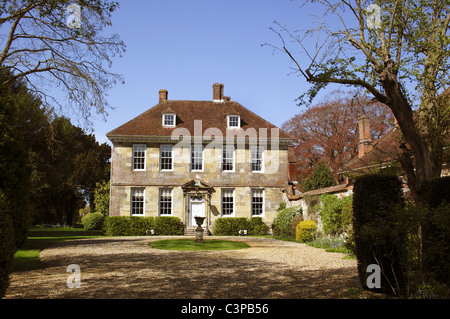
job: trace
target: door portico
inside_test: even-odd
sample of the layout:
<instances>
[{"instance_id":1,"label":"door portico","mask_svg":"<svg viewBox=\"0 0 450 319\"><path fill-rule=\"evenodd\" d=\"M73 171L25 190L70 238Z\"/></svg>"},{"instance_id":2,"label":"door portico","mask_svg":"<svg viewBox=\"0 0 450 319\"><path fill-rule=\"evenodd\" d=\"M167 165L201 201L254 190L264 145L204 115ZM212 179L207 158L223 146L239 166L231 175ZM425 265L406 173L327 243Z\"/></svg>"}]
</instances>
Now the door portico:
<instances>
[{"instance_id":1,"label":"door portico","mask_svg":"<svg viewBox=\"0 0 450 319\"><path fill-rule=\"evenodd\" d=\"M210 207L211 201L211 194L215 191L213 187L203 181L199 181L191 180L191 181L182 185L181 187L183 190L185 213L184 220L185 225L190 226L196 226L195 218L193 217L199 216L206 217L203 227L210 232L211 218L211 211Z\"/></svg>"}]
</instances>

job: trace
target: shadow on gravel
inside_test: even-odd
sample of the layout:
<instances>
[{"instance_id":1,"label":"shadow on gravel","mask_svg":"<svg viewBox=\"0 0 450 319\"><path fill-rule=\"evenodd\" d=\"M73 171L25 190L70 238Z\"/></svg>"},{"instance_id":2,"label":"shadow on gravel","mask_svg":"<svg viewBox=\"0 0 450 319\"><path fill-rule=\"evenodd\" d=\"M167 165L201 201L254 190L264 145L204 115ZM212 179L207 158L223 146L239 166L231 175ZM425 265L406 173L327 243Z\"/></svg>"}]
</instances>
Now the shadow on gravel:
<instances>
[{"instance_id":1,"label":"shadow on gravel","mask_svg":"<svg viewBox=\"0 0 450 319\"><path fill-rule=\"evenodd\" d=\"M231 298L236 299L247 298L258 299L285 298L352 298L352 287L355 287L356 269L342 268L344 269L312 271L288 268L274 262L269 262L256 259L239 259L239 255L230 253L222 254L215 252L181 252L173 251L164 253L152 251L150 247L148 253L136 254L121 252L106 255L77 255L73 257L66 256L53 260L46 264L47 268L34 274L40 280L27 279L32 282L24 287L11 287L12 298L126 298L136 299L143 298L186 299ZM67 274L66 267L70 264L78 264L81 269L81 288L69 289L66 285ZM85 240L82 245L89 244L90 240Z\"/></svg>"}]
</instances>

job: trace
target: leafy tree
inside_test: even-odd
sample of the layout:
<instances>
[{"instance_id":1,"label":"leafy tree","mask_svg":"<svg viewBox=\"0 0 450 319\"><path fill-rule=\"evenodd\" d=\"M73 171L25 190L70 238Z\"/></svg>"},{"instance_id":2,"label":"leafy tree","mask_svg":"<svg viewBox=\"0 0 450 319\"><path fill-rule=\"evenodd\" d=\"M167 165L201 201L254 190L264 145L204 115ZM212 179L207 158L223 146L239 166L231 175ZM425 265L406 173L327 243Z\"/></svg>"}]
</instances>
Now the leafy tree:
<instances>
[{"instance_id":1,"label":"leafy tree","mask_svg":"<svg viewBox=\"0 0 450 319\"><path fill-rule=\"evenodd\" d=\"M441 175L443 156L443 150L449 131L449 91L444 91L450 83L449 73L450 41L449 29L450 19L450 0L339 0L335 1L317 0L305 0L303 4L312 6L315 12L324 13L314 23L316 27L300 32L292 32L285 26L277 23L278 30L273 29L281 40L281 46L271 46L276 50L285 53L294 64L297 71L312 85L309 90L300 96L300 103L308 103L323 89L331 83L356 87L370 98L387 105L393 112L404 138L403 151L401 163L408 179L408 185L416 202L421 200L419 193L425 180ZM306 54L300 58L291 44L295 45ZM308 40L313 37L314 46L308 46Z\"/></svg>"},{"instance_id":2,"label":"leafy tree","mask_svg":"<svg viewBox=\"0 0 450 319\"><path fill-rule=\"evenodd\" d=\"M59 105L61 109L66 108L65 104L53 97L46 88L56 87L66 94L68 106L79 112L82 117L88 122L92 110L104 115L109 106L105 97L106 92L118 81L123 81L120 75L113 73L107 68L111 66L113 56L122 54L125 50L125 46L117 34L105 38L105 28L111 25L111 14L118 9L118 2L113 1L89 0L78 0L76 6L72 5L73 1L67 0L12 0L0 2L0 27L5 30L0 49L0 67L8 67L12 71L8 81L23 80L35 94L41 96L44 103L49 100ZM74 24L73 17L78 24ZM72 14L67 11L72 10Z\"/></svg>"},{"instance_id":3,"label":"leafy tree","mask_svg":"<svg viewBox=\"0 0 450 319\"><path fill-rule=\"evenodd\" d=\"M317 165L310 177L304 179L302 183L303 191L304 192L332 186L336 185L336 182L330 170L325 163L321 161Z\"/></svg>"},{"instance_id":4,"label":"leafy tree","mask_svg":"<svg viewBox=\"0 0 450 319\"><path fill-rule=\"evenodd\" d=\"M94 191L94 197L95 211L102 214L104 216L108 216L109 214L110 189L110 181L106 182L107 181L104 181L100 183L95 184L98 185Z\"/></svg>"},{"instance_id":5,"label":"leafy tree","mask_svg":"<svg viewBox=\"0 0 450 319\"><path fill-rule=\"evenodd\" d=\"M18 82L11 82L7 84L0 84L0 192L3 196L2 203L2 211L11 217L13 225L14 233L15 246L18 247L25 241L30 221L29 213L30 166L28 160L28 156L22 135L15 125L17 114L16 110L19 104L23 102L26 98L26 89L22 83ZM0 78L4 76L4 70L1 70Z\"/></svg>"},{"instance_id":6,"label":"leafy tree","mask_svg":"<svg viewBox=\"0 0 450 319\"><path fill-rule=\"evenodd\" d=\"M359 138L358 133L358 118L365 114L370 118L371 136L375 139L381 137L391 126L393 122L393 117L388 107L380 103L374 103L361 96L346 94L340 91L335 91L328 95L325 101L317 104L294 116L283 124L282 128L296 138L294 150L298 163L298 171L300 179L309 176L319 161L324 161L330 168L335 179L339 177L338 172L346 162L357 155Z\"/></svg>"}]
</instances>

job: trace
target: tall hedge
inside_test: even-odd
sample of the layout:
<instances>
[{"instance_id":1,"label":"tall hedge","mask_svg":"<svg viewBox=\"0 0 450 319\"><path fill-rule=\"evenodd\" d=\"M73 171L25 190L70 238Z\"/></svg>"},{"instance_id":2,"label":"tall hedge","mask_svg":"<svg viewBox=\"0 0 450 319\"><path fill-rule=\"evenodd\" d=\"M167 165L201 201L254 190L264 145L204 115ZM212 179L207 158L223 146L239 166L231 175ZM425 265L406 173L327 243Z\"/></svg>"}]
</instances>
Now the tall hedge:
<instances>
[{"instance_id":1,"label":"tall hedge","mask_svg":"<svg viewBox=\"0 0 450 319\"><path fill-rule=\"evenodd\" d=\"M446 176L425 181L421 189L420 194L424 201L426 208L426 217L421 220L423 259L423 270L427 280L435 280L450 286L450 176Z\"/></svg>"},{"instance_id":2,"label":"tall hedge","mask_svg":"<svg viewBox=\"0 0 450 319\"><path fill-rule=\"evenodd\" d=\"M407 280L404 263L405 253L406 232L398 225L396 214L401 211L397 208L404 205L402 189L402 183L397 176L383 175L366 175L356 179L354 186L353 209L353 221L355 244L355 253L357 258L358 272L362 287L367 289L367 279L371 272L367 272L367 267L371 264L378 264L381 269L381 288L374 291L386 293L404 294L406 290Z\"/></svg>"}]
</instances>

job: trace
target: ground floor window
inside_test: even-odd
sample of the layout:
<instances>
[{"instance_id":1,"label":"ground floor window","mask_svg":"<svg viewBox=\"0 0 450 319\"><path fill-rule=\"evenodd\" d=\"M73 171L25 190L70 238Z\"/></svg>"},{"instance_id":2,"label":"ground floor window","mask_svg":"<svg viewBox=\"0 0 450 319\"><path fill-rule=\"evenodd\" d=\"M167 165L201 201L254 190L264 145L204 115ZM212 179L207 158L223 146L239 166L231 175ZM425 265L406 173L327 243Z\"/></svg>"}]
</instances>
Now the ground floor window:
<instances>
[{"instance_id":1,"label":"ground floor window","mask_svg":"<svg viewBox=\"0 0 450 319\"><path fill-rule=\"evenodd\" d=\"M172 197L173 199L172 193L172 189L160 189L159 211L161 217L162 216L167 216L172 215Z\"/></svg>"},{"instance_id":2,"label":"ground floor window","mask_svg":"<svg viewBox=\"0 0 450 319\"><path fill-rule=\"evenodd\" d=\"M252 190L251 201L251 212L252 216L262 216L264 212L264 190L257 189L253 189L255 190Z\"/></svg>"},{"instance_id":3,"label":"ground floor window","mask_svg":"<svg viewBox=\"0 0 450 319\"><path fill-rule=\"evenodd\" d=\"M144 188L131 188L131 215L134 216L144 216L145 190Z\"/></svg>"},{"instance_id":4,"label":"ground floor window","mask_svg":"<svg viewBox=\"0 0 450 319\"><path fill-rule=\"evenodd\" d=\"M222 190L222 215L225 216L233 216L234 214L234 190L230 189L226 190Z\"/></svg>"}]
</instances>

